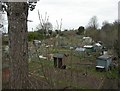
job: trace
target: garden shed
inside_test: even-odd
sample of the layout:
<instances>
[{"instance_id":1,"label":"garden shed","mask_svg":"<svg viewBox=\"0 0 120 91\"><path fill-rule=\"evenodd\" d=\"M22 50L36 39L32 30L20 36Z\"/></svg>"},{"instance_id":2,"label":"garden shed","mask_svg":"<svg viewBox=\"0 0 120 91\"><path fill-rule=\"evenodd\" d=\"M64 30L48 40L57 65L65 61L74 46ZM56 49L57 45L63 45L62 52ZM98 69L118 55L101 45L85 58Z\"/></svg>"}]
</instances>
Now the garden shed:
<instances>
[{"instance_id":1,"label":"garden shed","mask_svg":"<svg viewBox=\"0 0 120 91\"><path fill-rule=\"evenodd\" d=\"M85 45L84 47L87 53L88 52L94 52L95 50L93 45Z\"/></svg>"},{"instance_id":2,"label":"garden shed","mask_svg":"<svg viewBox=\"0 0 120 91\"><path fill-rule=\"evenodd\" d=\"M61 53L56 53L53 55L54 63L54 67L61 68L62 67L64 63L64 59L65 55Z\"/></svg>"},{"instance_id":3,"label":"garden shed","mask_svg":"<svg viewBox=\"0 0 120 91\"><path fill-rule=\"evenodd\" d=\"M80 47L79 49L78 46L75 50L75 51L80 52L84 52L85 50L85 48Z\"/></svg>"},{"instance_id":4,"label":"garden shed","mask_svg":"<svg viewBox=\"0 0 120 91\"><path fill-rule=\"evenodd\" d=\"M112 61L112 57L109 55L101 55L103 56L99 56L96 60L96 69L105 69L107 71L111 66Z\"/></svg>"}]
</instances>

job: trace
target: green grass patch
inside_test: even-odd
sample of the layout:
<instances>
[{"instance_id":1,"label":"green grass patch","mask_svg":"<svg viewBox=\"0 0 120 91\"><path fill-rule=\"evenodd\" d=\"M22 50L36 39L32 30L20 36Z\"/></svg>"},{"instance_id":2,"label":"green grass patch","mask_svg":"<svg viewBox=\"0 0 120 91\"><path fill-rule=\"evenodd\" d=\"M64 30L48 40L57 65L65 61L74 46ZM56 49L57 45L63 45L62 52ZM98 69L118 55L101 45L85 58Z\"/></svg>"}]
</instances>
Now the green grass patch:
<instances>
[{"instance_id":1,"label":"green grass patch","mask_svg":"<svg viewBox=\"0 0 120 91\"><path fill-rule=\"evenodd\" d=\"M93 67L89 67L88 72L89 73L93 74L97 77L104 77L105 76L105 72L104 71L102 72L97 71L94 65Z\"/></svg>"},{"instance_id":2,"label":"green grass patch","mask_svg":"<svg viewBox=\"0 0 120 91\"><path fill-rule=\"evenodd\" d=\"M116 68L112 68L114 69L107 71L109 72L106 72L105 76L110 79L118 79L118 69Z\"/></svg>"}]
</instances>

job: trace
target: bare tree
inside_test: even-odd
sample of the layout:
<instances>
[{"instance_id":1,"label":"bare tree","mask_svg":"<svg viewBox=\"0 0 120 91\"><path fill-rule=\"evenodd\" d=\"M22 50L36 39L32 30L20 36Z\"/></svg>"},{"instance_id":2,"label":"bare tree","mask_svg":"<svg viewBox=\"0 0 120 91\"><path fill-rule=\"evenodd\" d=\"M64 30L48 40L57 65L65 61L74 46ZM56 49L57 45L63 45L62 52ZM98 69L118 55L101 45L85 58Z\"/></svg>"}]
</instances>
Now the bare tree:
<instances>
[{"instance_id":1,"label":"bare tree","mask_svg":"<svg viewBox=\"0 0 120 91\"><path fill-rule=\"evenodd\" d=\"M88 28L90 28L96 30L98 27L98 21L96 16L93 16L90 20L88 24Z\"/></svg>"},{"instance_id":2,"label":"bare tree","mask_svg":"<svg viewBox=\"0 0 120 91\"><path fill-rule=\"evenodd\" d=\"M42 28L40 29L44 30L45 35L48 35L49 34L49 30L52 30L53 28L52 23L49 22L49 16L47 16L47 11L45 14L45 19L43 19L43 18L39 11L38 10L38 14L40 23L38 27L38 29Z\"/></svg>"}]
</instances>

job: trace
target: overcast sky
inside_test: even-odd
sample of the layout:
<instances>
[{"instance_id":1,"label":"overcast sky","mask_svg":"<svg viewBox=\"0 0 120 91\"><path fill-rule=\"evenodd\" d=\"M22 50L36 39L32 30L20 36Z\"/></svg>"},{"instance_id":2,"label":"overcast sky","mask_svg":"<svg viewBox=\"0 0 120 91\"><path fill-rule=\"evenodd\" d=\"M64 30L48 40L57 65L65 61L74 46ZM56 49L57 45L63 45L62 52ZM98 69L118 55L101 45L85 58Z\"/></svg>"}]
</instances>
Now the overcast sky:
<instances>
[{"instance_id":1,"label":"overcast sky","mask_svg":"<svg viewBox=\"0 0 120 91\"><path fill-rule=\"evenodd\" d=\"M29 30L35 29L35 27L39 24L38 11L39 10L43 17L44 15L45 17L45 12L47 12L47 14L49 17L49 23L50 21L53 25L53 26L55 30L57 25L56 22L57 19L60 24L61 17L63 20L62 29L72 29L72 28L76 29L80 26L85 26L87 25L89 21L92 16L97 16L98 20L99 26L101 26L103 21L107 20L108 22L112 22L117 19L118 19L118 4L119 0L40 0L37 4L37 5L34 11L31 12L30 10L28 19L33 21L28 24L29 26Z\"/></svg>"},{"instance_id":2,"label":"overcast sky","mask_svg":"<svg viewBox=\"0 0 120 91\"><path fill-rule=\"evenodd\" d=\"M63 19L62 24L62 30L67 29L76 29L80 26L82 26L86 27L92 16L97 16L99 25L99 28L102 24L102 22L106 20L107 21L111 23L118 19L118 4L119 0L40 0L37 4L37 5L34 10L35 11L29 11L29 14L28 19L34 21L32 22L28 22L28 30L31 31L32 31L32 27L34 31L35 30L37 25L41 23L40 22L38 16L38 9L44 18L45 16L45 12L47 12L47 14L49 17L49 22L51 22L55 30L57 27L56 19L60 25L61 18Z\"/></svg>"}]
</instances>

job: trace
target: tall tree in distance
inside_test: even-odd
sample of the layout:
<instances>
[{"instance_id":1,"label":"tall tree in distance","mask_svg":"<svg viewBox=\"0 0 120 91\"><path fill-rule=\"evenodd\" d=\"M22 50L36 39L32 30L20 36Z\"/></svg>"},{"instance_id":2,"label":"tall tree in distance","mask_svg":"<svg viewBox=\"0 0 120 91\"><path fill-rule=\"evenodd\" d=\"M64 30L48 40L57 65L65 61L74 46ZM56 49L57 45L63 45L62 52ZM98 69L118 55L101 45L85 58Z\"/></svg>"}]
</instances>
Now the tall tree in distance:
<instances>
[{"instance_id":1,"label":"tall tree in distance","mask_svg":"<svg viewBox=\"0 0 120 91\"><path fill-rule=\"evenodd\" d=\"M113 26L112 28L112 24L106 21L105 20L102 24L102 28L100 28L104 31L108 31L112 30Z\"/></svg>"},{"instance_id":2,"label":"tall tree in distance","mask_svg":"<svg viewBox=\"0 0 120 91\"><path fill-rule=\"evenodd\" d=\"M77 35L78 34L79 35L83 33L84 33L85 30L83 26L80 26L78 29Z\"/></svg>"},{"instance_id":3,"label":"tall tree in distance","mask_svg":"<svg viewBox=\"0 0 120 91\"><path fill-rule=\"evenodd\" d=\"M90 20L88 24L88 28L95 30L97 30L98 26L98 23L97 16L93 16Z\"/></svg>"},{"instance_id":4,"label":"tall tree in distance","mask_svg":"<svg viewBox=\"0 0 120 91\"><path fill-rule=\"evenodd\" d=\"M84 33L86 37L87 36L91 37L96 41L99 37L95 35L98 35L99 31L97 31L98 29L98 21L97 16L93 16L90 20L86 28Z\"/></svg>"}]
</instances>

